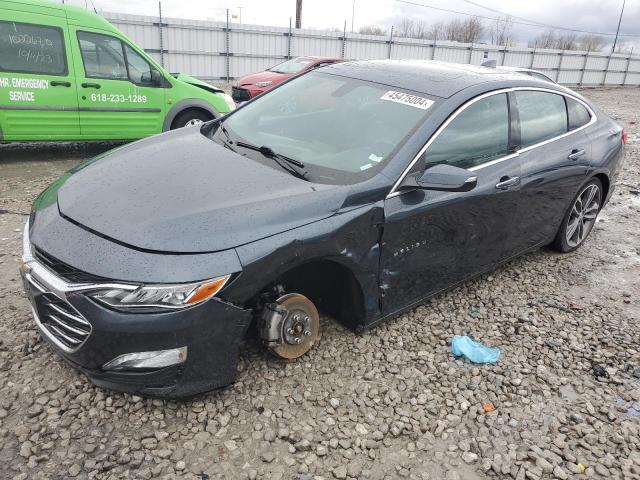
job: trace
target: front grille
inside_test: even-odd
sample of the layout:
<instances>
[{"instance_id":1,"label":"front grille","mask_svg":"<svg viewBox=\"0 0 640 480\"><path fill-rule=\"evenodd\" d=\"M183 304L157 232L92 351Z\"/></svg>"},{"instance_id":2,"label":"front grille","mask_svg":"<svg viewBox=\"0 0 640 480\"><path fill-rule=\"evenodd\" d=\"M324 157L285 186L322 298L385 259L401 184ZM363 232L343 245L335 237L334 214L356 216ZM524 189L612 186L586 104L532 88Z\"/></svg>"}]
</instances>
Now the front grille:
<instances>
[{"instance_id":1,"label":"front grille","mask_svg":"<svg viewBox=\"0 0 640 480\"><path fill-rule=\"evenodd\" d=\"M93 283L108 280L108 279L87 273L77 269L61 261L32 245L33 254L40 262L50 270L68 282L75 283Z\"/></svg>"},{"instance_id":2,"label":"front grille","mask_svg":"<svg viewBox=\"0 0 640 480\"><path fill-rule=\"evenodd\" d=\"M38 318L41 325L52 337L69 351L75 351L85 342L91 333L92 329L91 325L71 304L52 293L45 291L41 291L40 300L37 302Z\"/></svg>"},{"instance_id":3,"label":"front grille","mask_svg":"<svg viewBox=\"0 0 640 480\"><path fill-rule=\"evenodd\" d=\"M235 102L242 102L250 100L251 98L250 92L248 90L236 87L232 87L232 97Z\"/></svg>"}]
</instances>

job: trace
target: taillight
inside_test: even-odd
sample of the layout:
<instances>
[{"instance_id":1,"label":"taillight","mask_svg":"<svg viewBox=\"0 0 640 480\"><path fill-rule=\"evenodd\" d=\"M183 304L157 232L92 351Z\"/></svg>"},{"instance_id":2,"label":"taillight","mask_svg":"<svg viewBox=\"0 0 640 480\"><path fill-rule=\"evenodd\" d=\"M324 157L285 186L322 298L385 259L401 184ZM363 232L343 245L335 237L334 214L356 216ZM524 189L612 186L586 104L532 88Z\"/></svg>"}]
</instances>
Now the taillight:
<instances>
[{"instance_id":1,"label":"taillight","mask_svg":"<svg viewBox=\"0 0 640 480\"><path fill-rule=\"evenodd\" d=\"M628 135L626 131L624 130L622 130L621 135L621 139L623 144L626 145L629 143L628 139Z\"/></svg>"}]
</instances>

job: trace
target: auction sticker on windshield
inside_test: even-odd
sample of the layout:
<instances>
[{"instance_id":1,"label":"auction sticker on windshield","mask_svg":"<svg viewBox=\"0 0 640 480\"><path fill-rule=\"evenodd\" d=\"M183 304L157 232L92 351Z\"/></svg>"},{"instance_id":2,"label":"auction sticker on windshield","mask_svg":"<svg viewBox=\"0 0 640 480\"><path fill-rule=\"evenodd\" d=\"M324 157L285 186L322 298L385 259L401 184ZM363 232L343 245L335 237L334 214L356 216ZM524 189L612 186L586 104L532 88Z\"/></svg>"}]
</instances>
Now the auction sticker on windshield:
<instances>
[{"instance_id":1,"label":"auction sticker on windshield","mask_svg":"<svg viewBox=\"0 0 640 480\"><path fill-rule=\"evenodd\" d=\"M383 100L391 101L418 108L425 110L429 108L434 102L424 97L422 97L397 91L388 91L380 98Z\"/></svg>"}]
</instances>

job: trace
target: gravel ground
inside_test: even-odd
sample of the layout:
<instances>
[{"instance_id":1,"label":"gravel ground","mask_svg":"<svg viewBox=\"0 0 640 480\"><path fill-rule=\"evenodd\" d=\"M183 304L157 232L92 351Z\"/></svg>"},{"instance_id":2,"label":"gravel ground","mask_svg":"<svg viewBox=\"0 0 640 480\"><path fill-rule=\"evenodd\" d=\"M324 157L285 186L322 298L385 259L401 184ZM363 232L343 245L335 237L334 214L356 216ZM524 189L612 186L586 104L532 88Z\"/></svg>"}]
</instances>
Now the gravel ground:
<instances>
[{"instance_id":1,"label":"gravel ground","mask_svg":"<svg viewBox=\"0 0 640 480\"><path fill-rule=\"evenodd\" d=\"M220 478L303 479L390 478L441 479L640 478L640 232L637 225L640 211L639 89L598 89L585 93L626 126L632 140L615 194L587 243L574 254L560 255L544 250L527 255L484 277L468 283L362 335L353 334L325 317L323 339L306 357L293 362L275 360L251 340L241 356L239 379L234 386L184 402L152 400L100 390L62 362L38 337L17 271L24 215L37 193L64 170L109 145L46 147L0 147L0 443L0 477L21 479L106 478ZM471 335L504 352L498 365L476 366L449 355L452 335ZM593 362L603 367L605 377L594 377ZM496 410L486 413L482 405L493 403Z\"/></svg>"}]
</instances>

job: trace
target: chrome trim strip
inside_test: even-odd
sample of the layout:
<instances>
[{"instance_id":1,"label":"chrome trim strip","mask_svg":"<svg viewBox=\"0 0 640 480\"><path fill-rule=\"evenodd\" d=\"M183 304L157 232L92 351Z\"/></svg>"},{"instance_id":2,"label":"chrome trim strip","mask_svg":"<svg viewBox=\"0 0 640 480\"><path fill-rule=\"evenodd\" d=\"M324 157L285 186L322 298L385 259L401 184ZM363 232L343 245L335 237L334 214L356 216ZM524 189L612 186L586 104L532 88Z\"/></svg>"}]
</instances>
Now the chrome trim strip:
<instances>
[{"instance_id":1,"label":"chrome trim strip","mask_svg":"<svg viewBox=\"0 0 640 480\"><path fill-rule=\"evenodd\" d=\"M52 303L48 303L48 306L57 312L57 313L77 322L90 327L91 325L87 320L81 317L73 315L65 311L58 306Z\"/></svg>"},{"instance_id":2,"label":"chrome trim strip","mask_svg":"<svg viewBox=\"0 0 640 480\"><path fill-rule=\"evenodd\" d=\"M74 349L71 349L58 340L53 334L49 332L47 328L42 324L38 315L32 304L31 306L32 314L36 323L36 325L40 331L42 335L52 342L55 346L63 351L68 353L72 353L76 351L81 345Z\"/></svg>"},{"instance_id":3,"label":"chrome trim strip","mask_svg":"<svg viewBox=\"0 0 640 480\"><path fill-rule=\"evenodd\" d=\"M65 323L58 318L54 315L49 314L48 317L56 322L56 324L65 329L69 331L85 337L89 335L89 332L84 331L71 326ZM78 342L80 341L82 340L78 340Z\"/></svg>"},{"instance_id":4,"label":"chrome trim strip","mask_svg":"<svg viewBox=\"0 0 640 480\"><path fill-rule=\"evenodd\" d=\"M519 156L519 151L513 153L503 157L475 166L468 169L470 171L476 171L483 168L496 164L509 159L514 158Z\"/></svg>"},{"instance_id":5,"label":"chrome trim strip","mask_svg":"<svg viewBox=\"0 0 640 480\"><path fill-rule=\"evenodd\" d=\"M74 338L70 337L60 330L60 328L52 324L49 324L46 328L50 329L70 343L76 345L82 342L81 340L78 340Z\"/></svg>"},{"instance_id":6,"label":"chrome trim strip","mask_svg":"<svg viewBox=\"0 0 640 480\"><path fill-rule=\"evenodd\" d=\"M388 199L404 193L397 189L407 175L422 155L444 129L464 110L474 103L484 98L495 95L515 91L540 91L552 93L568 97L582 104L589 112L591 119L587 124L558 136L518 150L512 154L485 163L468 169L472 172L518 156L522 152L526 152L535 148L542 146L580 131L594 124L597 120L597 116L591 107L582 100L569 93L556 90L539 87L511 87L484 93L471 99L457 108L431 136L409 164L392 187L386 198Z\"/></svg>"}]
</instances>

